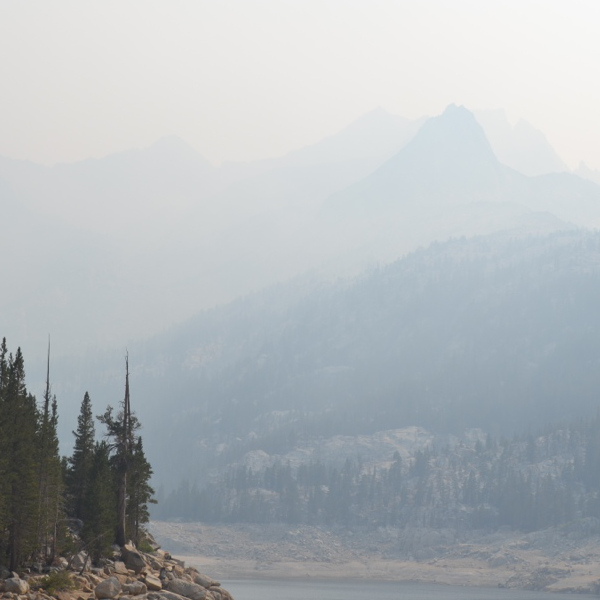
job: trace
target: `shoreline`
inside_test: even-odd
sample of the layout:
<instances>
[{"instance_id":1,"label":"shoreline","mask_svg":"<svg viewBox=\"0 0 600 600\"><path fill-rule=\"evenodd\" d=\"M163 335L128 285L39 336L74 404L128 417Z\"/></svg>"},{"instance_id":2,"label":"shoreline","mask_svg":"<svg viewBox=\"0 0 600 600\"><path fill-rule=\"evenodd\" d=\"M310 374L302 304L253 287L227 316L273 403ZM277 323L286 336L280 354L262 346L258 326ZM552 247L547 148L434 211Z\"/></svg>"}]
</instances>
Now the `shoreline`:
<instances>
[{"instance_id":1,"label":"shoreline","mask_svg":"<svg viewBox=\"0 0 600 600\"><path fill-rule=\"evenodd\" d=\"M284 561L267 564L241 560L225 560L208 556L177 555L177 557L192 566L210 573L219 579L228 580L288 580L301 581L305 580L322 581L347 580L374 581L394 583L423 583L441 585L453 585L459 587L502 587L506 577L505 573L456 566L434 567L410 561L403 561L375 559L364 562L355 561L333 564L310 561Z\"/></svg>"},{"instance_id":2,"label":"shoreline","mask_svg":"<svg viewBox=\"0 0 600 600\"><path fill-rule=\"evenodd\" d=\"M600 590L600 537L586 537L574 540L568 533L552 530L530 534L515 532L497 532L466 540L448 541L448 533L444 531L445 544L430 543L439 532L426 531L420 532L419 544L410 555L399 548L398 532L380 531L358 535L305 526L289 528L283 525L256 526L248 525L209 525L198 523L155 522L152 527L158 541L171 549L174 556L220 580L285 580L304 581L350 580L435 584L462 587L502 588L597 595Z\"/></svg>"}]
</instances>

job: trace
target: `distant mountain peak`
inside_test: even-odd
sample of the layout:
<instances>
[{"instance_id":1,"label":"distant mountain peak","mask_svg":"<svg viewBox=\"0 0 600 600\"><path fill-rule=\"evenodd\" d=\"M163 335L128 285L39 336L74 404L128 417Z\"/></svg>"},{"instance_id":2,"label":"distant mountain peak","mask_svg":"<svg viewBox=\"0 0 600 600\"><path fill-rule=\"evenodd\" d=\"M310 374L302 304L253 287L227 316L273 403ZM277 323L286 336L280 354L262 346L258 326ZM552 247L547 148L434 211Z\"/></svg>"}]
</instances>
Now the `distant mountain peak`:
<instances>
[{"instance_id":1,"label":"distant mountain peak","mask_svg":"<svg viewBox=\"0 0 600 600\"><path fill-rule=\"evenodd\" d=\"M147 151L163 155L168 155L180 158L186 158L198 160L202 162L206 162L202 155L183 139L176 135L172 134L160 138L148 147Z\"/></svg>"},{"instance_id":2,"label":"distant mountain peak","mask_svg":"<svg viewBox=\"0 0 600 600\"><path fill-rule=\"evenodd\" d=\"M423 207L427 205L465 203L484 200L495 200L502 181L508 176L507 169L498 162L481 126L477 122L472 112L461 106L451 104L441 115L426 120L411 141L382 166L352 188L336 196L331 206L352 205L362 214L365 210L372 214L380 209L403 210L409 207Z\"/></svg>"},{"instance_id":3,"label":"distant mountain peak","mask_svg":"<svg viewBox=\"0 0 600 600\"><path fill-rule=\"evenodd\" d=\"M429 170L449 174L453 172L457 174L466 170L472 173L479 171L483 168L497 170L498 163L490 144L482 128L478 123L473 113L464 107L450 104L441 115L428 119L410 143L395 157L394 161L408 162L413 166L418 164L424 167L429 165Z\"/></svg>"},{"instance_id":4,"label":"distant mountain peak","mask_svg":"<svg viewBox=\"0 0 600 600\"><path fill-rule=\"evenodd\" d=\"M590 168L585 162L581 161L577 169L573 171L574 174L600 185L600 171Z\"/></svg>"},{"instance_id":5,"label":"distant mountain peak","mask_svg":"<svg viewBox=\"0 0 600 600\"><path fill-rule=\"evenodd\" d=\"M526 120L520 119L512 125L503 109L473 111L478 122L482 126L495 154L500 162L528 176L533 176L566 171L567 167L552 147L543 133Z\"/></svg>"},{"instance_id":6,"label":"distant mountain peak","mask_svg":"<svg viewBox=\"0 0 600 600\"><path fill-rule=\"evenodd\" d=\"M465 105L457 105L454 103L450 103L446 108L442 114L448 114L459 113L466 114L471 112L463 106Z\"/></svg>"}]
</instances>

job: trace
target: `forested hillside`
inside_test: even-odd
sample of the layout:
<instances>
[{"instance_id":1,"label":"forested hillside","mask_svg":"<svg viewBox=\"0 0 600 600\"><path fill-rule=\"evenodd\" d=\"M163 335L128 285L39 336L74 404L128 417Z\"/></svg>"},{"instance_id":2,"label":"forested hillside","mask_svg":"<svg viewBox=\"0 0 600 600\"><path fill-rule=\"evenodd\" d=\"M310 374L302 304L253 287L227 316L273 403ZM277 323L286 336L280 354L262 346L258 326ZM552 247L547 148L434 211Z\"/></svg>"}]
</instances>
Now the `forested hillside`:
<instances>
[{"instance_id":1,"label":"forested hillside","mask_svg":"<svg viewBox=\"0 0 600 600\"><path fill-rule=\"evenodd\" d=\"M151 458L161 483L177 485L185 472L187 479L204 477L208 468L237 460L250 450L285 453L298 441L341 434L358 434L416 425L438 432L460 433L475 426L496 435L536 429L541 424L595 413L600 385L600 317L597 310L600 299L600 234L579 231L536 237L492 236L434 244L386 267L375 267L357 279L325 284L302 281L279 286L205 313L135 348L140 359L138 392L144 399L144 420L159 442ZM182 472L171 468L175 455Z\"/></svg>"},{"instance_id":2,"label":"forested hillside","mask_svg":"<svg viewBox=\"0 0 600 600\"><path fill-rule=\"evenodd\" d=\"M431 444L410 453L396 451L371 465L361 456L348 457L342 466L323 460L314 460L294 464L285 456L272 457L255 468L246 461L230 467L218 481L205 488L185 482L161 500L155 514L162 518L182 518L190 521L309 524L331 527L339 526L452 528L456 530L495 529L504 526L523 531L533 531L600 514L600 422L598 418L590 422L551 427L542 432L497 440L480 432L438 448L432 435Z\"/></svg>"}]
</instances>

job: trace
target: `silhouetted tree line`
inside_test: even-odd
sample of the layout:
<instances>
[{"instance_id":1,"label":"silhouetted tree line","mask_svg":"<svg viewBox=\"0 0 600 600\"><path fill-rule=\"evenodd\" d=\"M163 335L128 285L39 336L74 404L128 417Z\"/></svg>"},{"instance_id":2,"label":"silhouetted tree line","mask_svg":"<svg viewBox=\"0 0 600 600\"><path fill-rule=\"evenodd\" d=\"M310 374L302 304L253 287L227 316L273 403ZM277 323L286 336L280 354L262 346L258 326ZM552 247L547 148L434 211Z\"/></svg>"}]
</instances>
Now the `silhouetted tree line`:
<instances>
[{"instance_id":1,"label":"silhouetted tree line","mask_svg":"<svg viewBox=\"0 0 600 600\"><path fill-rule=\"evenodd\" d=\"M13 570L26 561L51 562L56 555L84 547L96 558L108 552L115 541L123 543L123 535L137 543L141 538L143 525L149 521L148 504L153 502L153 491L149 483L153 471L145 457L141 437L135 433L140 426L129 405L128 367L126 377L126 395L120 411L114 416L111 407L99 419L107 428L106 439L96 440L91 401L87 391L82 401L72 456L60 457L57 433L58 413L56 398L51 392L48 372L42 405L26 389L24 360L20 348L12 355L3 339L0 348L0 562Z\"/></svg>"},{"instance_id":2,"label":"silhouetted tree line","mask_svg":"<svg viewBox=\"0 0 600 600\"><path fill-rule=\"evenodd\" d=\"M538 530L588 516L600 517L600 418L591 423L551 428L536 436L528 435L499 440L488 436L486 441L462 442L442 450L424 449L403 460L397 451L385 467L367 468L358 460L347 459L342 468L315 462L294 467L287 463L279 462L258 471L239 465L232 467L220 481L205 489L185 482L163 498L156 517L217 522L278 522L349 526L394 526L455 527L461 529L492 529L505 526L525 531Z\"/></svg>"}]
</instances>

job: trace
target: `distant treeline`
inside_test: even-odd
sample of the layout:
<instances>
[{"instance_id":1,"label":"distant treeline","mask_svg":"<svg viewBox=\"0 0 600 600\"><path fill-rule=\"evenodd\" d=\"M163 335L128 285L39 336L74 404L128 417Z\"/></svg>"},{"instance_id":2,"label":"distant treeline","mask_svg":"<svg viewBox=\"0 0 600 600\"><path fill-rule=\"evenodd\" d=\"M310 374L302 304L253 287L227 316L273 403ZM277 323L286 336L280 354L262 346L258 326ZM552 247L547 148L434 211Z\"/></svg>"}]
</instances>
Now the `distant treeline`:
<instances>
[{"instance_id":1,"label":"distant treeline","mask_svg":"<svg viewBox=\"0 0 600 600\"><path fill-rule=\"evenodd\" d=\"M365 468L359 460L348 459L342 469L315 462L295 467L279 462L256 472L245 466L232 467L219 483L203 489L184 481L177 489L164 497L156 511L157 518L180 518L191 521L222 522L277 522L351 526L395 526L454 527L460 529L490 529L506 526L525 531L538 530L588 516L600 516L600 419L590 423L550 428L540 435L517 436L509 440L486 439L468 443L462 442L442 450L424 449L403 461L397 451L383 468Z\"/></svg>"},{"instance_id":2,"label":"distant treeline","mask_svg":"<svg viewBox=\"0 0 600 600\"><path fill-rule=\"evenodd\" d=\"M145 457L141 437L135 433L140 424L128 409L128 387L122 410L114 417L110 406L100 418L107 430L106 440L96 441L90 396L85 394L81 406L73 453L70 457L60 457L56 430L58 421L57 399L52 393L48 376L41 405L26 388L24 358L19 348L13 356L3 339L0 349L0 563L14 570L26 561L47 563L61 553L85 548L96 558L108 552L121 533L119 499L124 482L126 502L125 526L128 538L140 540L141 528L148 520L148 503L152 501L153 491L149 484L152 470Z\"/></svg>"}]
</instances>

